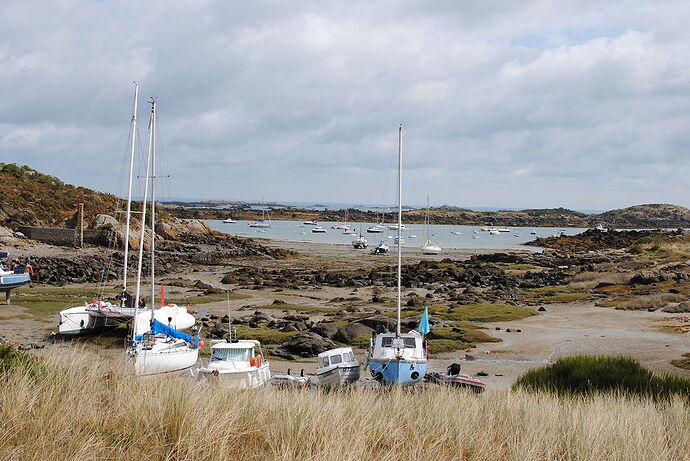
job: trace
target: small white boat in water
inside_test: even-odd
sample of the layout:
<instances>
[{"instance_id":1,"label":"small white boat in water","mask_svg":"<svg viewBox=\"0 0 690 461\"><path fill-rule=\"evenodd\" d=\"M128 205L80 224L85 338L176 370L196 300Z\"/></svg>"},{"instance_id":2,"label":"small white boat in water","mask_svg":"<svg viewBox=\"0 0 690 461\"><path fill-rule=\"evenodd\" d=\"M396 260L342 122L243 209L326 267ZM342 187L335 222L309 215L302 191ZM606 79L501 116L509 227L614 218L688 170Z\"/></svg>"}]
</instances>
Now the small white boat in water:
<instances>
[{"instance_id":1,"label":"small white boat in water","mask_svg":"<svg viewBox=\"0 0 690 461\"><path fill-rule=\"evenodd\" d=\"M386 227L381 224L376 224L367 228L367 230L368 233L380 233L384 232L385 228Z\"/></svg>"},{"instance_id":2,"label":"small white boat in water","mask_svg":"<svg viewBox=\"0 0 690 461\"><path fill-rule=\"evenodd\" d=\"M392 224L388 226L389 231L390 230L396 230L398 229L398 225L396 224ZM407 228L403 223L400 227L401 230L407 230Z\"/></svg>"},{"instance_id":3,"label":"small white boat in water","mask_svg":"<svg viewBox=\"0 0 690 461\"><path fill-rule=\"evenodd\" d=\"M312 220L310 221L304 221L303 224L309 226L318 226L318 224L316 220Z\"/></svg>"},{"instance_id":4,"label":"small white boat in water","mask_svg":"<svg viewBox=\"0 0 690 461\"><path fill-rule=\"evenodd\" d=\"M211 351L211 359L207 366L198 368L198 377L214 380L225 387L232 388L253 388L265 385L271 378L269 362L263 358L260 341L255 340L217 340L212 342Z\"/></svg>"},{"instance_id":5,"label":"small white boat in water","mask_svg":"<svg viewBox=\"0 0 690 461\"><path fill-rule=\"evenodd\" d=\"M343 387L357 382L360 377L360 365L350 347L346 347L328 350L318 355L316 373L319 385L329 387Z\"/></svg>"},{"instance_id":6,"label":"small white boat in water","mask_svg":"<svg viewBox=\"0 0 690 461\"><path fill-rule=\"evenodd\" d=\"M312 234L313 233L327 233L327 230L324 228L320 226L317 226L311 229Z\"/></svg>"},{"instance_id":7,"label":"small white boat in water","mask_svg":"<svg viewBox=\"0 0 690 461\"><path fill-rule=\"evenodd\" d=\"M252 228L270 228L271 226L270 222L267 222L263 220L259 220L248 223L248 226Z\"/></svg>"},{"instance_id":8,"label":"small white boat in water","mask_svg":"<svg viewBox=\"0 0 690 461\"><path fill-rule=\"evenodd\" d=\"M500 233L509 233L512 231L508 228L504 228L499 228L496 230Z\"/></svg>"},{"instance_id":9,"label":"small white boat in water","mask_svg":"<svg viewBox=\"0 0 690 461\"><path fill-rule=\"evenodd\" d=\"M490 235L499 235L500 233L498 229L490 229L489 232Z\"/></svg>"},{"instance_id":10,"label":"small white boat in water","mask_svg":"<svg viewBox=\"0 0 690 461\"><path fill-rule=\"evenodd\" d=\"M221 222L229 224L232 223L236 223L236 221L231 218L229 218L224 220Z\"/></svg>"}]
</instances>

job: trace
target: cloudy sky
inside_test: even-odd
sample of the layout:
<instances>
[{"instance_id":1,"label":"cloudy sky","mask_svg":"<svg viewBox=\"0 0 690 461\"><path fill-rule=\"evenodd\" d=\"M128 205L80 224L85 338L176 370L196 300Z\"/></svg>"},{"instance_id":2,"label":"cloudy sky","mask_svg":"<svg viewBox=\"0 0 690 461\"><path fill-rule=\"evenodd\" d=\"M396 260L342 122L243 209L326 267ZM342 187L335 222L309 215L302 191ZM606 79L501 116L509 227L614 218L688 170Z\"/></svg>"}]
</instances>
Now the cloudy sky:
<instances>
[{"instance_id":1,"label":"cloudy sky","mask_svg":"<svg viewBox=\"0 0 690 461\"><path fill-rule=\"evenodd\" d=\"M690 204L690 1L390 1L192 1L61 1L0 0L0 161L26 164L74 184L122 194L122 167L126 152L134 80L140 83L140 145L145 145L148 95L158 97L161 161L168 178L164 189L165 197L320 202L376 203L395 202L396 125L404 123L405 203L422 204L429 193L432 203L487 207L566 207L578 209L608 209L653 202Z\"/></svg>"}]
</instances>

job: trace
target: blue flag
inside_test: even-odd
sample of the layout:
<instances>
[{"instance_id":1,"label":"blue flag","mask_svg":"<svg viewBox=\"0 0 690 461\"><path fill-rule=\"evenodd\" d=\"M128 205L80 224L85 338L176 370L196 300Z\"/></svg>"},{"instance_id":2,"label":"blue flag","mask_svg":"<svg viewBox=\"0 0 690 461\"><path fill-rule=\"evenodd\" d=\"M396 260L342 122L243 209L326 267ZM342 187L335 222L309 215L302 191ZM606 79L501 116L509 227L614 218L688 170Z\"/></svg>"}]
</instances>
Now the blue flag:
<instances>
[{"instance_id":1,"label":"blue flag","mask_svg":"<svg viewBox=\"0 0 690 461\"><path fill-rule=\"evenodd\" d=\"M425 335L429 333L430 331L429 319L428 312L428 307L425 307L425 310L418 327L418 332Z\"/></svg>"}]
</instances>

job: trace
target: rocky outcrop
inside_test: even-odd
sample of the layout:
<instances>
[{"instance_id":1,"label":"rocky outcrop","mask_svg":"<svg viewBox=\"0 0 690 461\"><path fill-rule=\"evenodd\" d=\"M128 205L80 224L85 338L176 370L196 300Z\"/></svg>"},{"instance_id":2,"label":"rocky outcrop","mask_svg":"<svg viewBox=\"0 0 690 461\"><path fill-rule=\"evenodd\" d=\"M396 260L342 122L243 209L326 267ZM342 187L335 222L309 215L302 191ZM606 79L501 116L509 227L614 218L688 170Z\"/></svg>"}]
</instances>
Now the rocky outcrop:
<instances>
[{"instance_id":1,"label":"rocky outcrop","mask_svg":"<svg viewBox=\"0 0 690 461\"><path fill-rule=\"evenodd\" d=\"M283 349L284 349L290 353L303 357L312 357L320 353L333 348L337 346L332 340L323 337L313 332L306 332L292 336L282 344Z\"/></svg>"}]
</instances>

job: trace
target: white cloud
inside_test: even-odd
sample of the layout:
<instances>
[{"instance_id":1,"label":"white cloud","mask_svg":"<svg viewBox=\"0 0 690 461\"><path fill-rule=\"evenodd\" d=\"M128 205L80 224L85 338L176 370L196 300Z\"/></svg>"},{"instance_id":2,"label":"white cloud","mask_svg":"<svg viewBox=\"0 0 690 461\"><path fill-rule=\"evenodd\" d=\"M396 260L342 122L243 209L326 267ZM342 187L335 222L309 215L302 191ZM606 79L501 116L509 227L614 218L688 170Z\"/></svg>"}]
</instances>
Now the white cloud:
<instances>
[{"instance_id":1,"label":"white cloud","mask_svg":"<svg viewBox=\"0 0 690 461\"><path fill-rule=\"evenodd\" d=\"M26 163L74 183L114 190L127 135L133 79L141 83L143 127L146 95L159 97L161 142L177 196L311 201L316 189L320 201L381 202L386 180L394 163L397 123L405 124L406 186L423 202L428 191L435 201L461 205L609 208L654 200L690 204L677 189L687 176L690 115L690 43L684 19L690 15L688 2L603 1L561 2L532 1L456 2L266 2L242 3L207 0L170 3L165 1L71 2L51 3L11 0L0 5L0 159Z\"/></svg>"}]
</instances>

